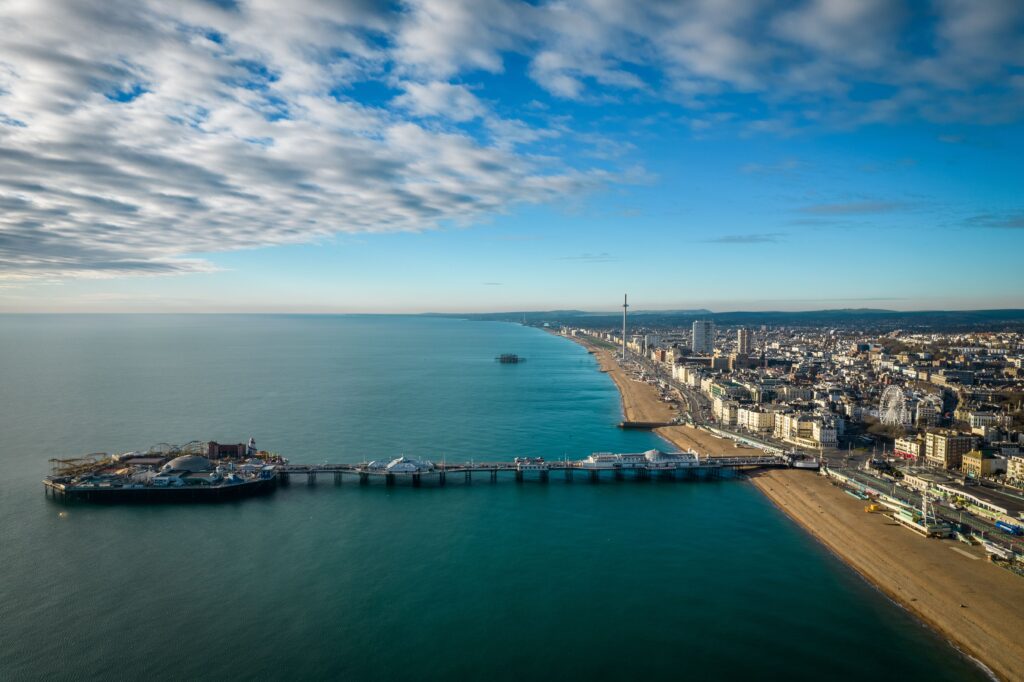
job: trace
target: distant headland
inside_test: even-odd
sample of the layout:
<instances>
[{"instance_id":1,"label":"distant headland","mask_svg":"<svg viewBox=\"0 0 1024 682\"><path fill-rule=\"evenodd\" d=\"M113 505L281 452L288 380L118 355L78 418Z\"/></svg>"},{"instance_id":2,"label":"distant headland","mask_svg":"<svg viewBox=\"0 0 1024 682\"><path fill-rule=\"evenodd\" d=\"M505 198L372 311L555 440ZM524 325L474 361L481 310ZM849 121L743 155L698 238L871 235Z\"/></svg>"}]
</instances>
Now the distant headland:
<instances>
[{"instance_id":1,"label":"distant headland","mask_svg":"<svg viewBox=\"0 0 1024 682\"><path fill-rule=\"evenodd\" d=\"M706 309L686 310L638 310L630 312L630 317L648 327L671 326L685 326L697 319L711 320L720 325L819 326L834 327L864 326L883 329L932 329L952 331L982 327L992 330L1024 327L1024 308L973 310L945 310L905 311L881 309L857 308L798 311L744 311L714 312ZM579 325L585 320L589 327L614 326L621 323L621 311L550 310L546 311L517 311L482 313L427 313L434 316L458 317L467 319L524 322L528 324Z\"/></svg>"}]
</instances>

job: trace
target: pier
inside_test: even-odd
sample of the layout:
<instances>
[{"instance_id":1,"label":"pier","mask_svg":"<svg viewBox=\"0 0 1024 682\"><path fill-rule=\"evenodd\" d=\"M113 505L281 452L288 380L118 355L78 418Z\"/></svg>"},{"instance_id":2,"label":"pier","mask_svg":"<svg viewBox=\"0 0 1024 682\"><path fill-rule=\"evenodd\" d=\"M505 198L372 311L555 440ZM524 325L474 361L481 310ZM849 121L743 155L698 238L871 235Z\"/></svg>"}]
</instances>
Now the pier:
<instances>
[{"instance_id":1,"label":"pier","mask_svg":"<svg viewBox=\"0 0 1024 682\"><path fill-rule=\"evenodd\" d=\"M443 488L451 479L471 484L474 478L492 483L505 479L511 479L518 483L529 481L547 483L553 479L569 482L579 479L594 482L605 480L649 480L653 478L669 480L700 480L721 478L752 469L769 468L787 468L792 466L790 459L781 455L692 458L678 461L655 461L641 453L629 461L619 464L595 465L591 460L556 460L546 461L541 458L521 458L517 461L501 461L446 463L439 464L408 460L393 468L367 463L280 464L275 467L279 480L287 485L293 477L304 479L308 485L316 485L319 479L327 479L340 486L347 478L365 486L375 481L389 487L401 484L420 487L428 481ZM671 457L679 453L657 453L663 457ZM631 457L627 455L609 455L609 457Z\"/></svg>"},{"instance_id":2,"label":"pier","mask_svg":"<svg viewBox=\"0 0 1024 682\"><path fill-rule=\"evenodd\" d=\"M795 466L806 469L806 463L786 454L705 457L693 452L664 452L654 449L638 453L596 452L581 460L559 459L547 460L542 457L516 457L509 461L436 462L407 456L357 463L331 463L309 464L292 463L281 456L255 450L254 440L247 445L221 446L216 443L192 443L185 447L161 446L144 453L134 452L111 456L101 452L83 458L53 459L54 473L43 480L47 494L57 499L78 499L94 501L219 501L269 492L279 484L286 485L295 477L303 478L310 487L326 477L339 487L347 478L361 485L382 484L388 487L399 485L442 487L450 483L472 484L474 477L494 483L511 477L515 482L563 480L568 483L578 478L595 484L603 479L648 481L653 478L668 480L703 480L727 477L746 470Z\"/></svg>"}]
</instances>

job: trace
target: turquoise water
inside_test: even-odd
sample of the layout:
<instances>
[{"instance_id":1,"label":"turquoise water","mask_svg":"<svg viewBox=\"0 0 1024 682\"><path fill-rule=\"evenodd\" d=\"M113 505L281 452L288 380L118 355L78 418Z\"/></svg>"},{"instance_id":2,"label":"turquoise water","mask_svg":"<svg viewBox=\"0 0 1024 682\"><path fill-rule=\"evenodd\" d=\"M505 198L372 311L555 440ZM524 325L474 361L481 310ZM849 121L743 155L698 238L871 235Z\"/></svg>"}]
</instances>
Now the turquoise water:
<instances>
[{"instance_id":1,"label":"turquoise water","mask_svg":"<svg viewBox=\"0 0 1024 682\"><path fill-rule=\"evenodd\" d=\"M293 484L267 497L220 505L64 506L45 498L40 483L49 457L144 448L153 443L213 439L235 442L255 435L258 445L302 462L355 461L404 453L438 459L505 459L518 455L582 457L594 450L636 451L661 444L651 433L619 431L619 395L582 347L518 325L411 317L197 316L0 316L0 678L179 679L344 677L348 679L733 679L942 680L983 679L976 667L850 572L742 480L694 483L487 483L423 489ZM527 363L503 367L492 359L504 351L525 355Z\"/></svg>"}]
</instances>

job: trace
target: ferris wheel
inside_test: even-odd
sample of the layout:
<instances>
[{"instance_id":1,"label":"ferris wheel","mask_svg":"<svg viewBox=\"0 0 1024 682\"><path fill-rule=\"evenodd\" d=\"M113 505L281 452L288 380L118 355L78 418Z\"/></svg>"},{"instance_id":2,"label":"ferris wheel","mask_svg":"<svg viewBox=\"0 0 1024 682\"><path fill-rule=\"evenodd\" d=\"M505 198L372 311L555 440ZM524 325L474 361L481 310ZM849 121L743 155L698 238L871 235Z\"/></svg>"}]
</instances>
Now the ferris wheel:
<instances>
[{"instance_id":1,"label":"ferris wheel","mask_svg":"<svg viewBox=\"0 0 1024 682\"><path fill-rule=\"evenodd\" d=\"M879 409L879 417L881 422L886 425L907 426L911 421L911 415L906 394L900 387L891 384L883 393Z\"/></svg>"}]
</instances>

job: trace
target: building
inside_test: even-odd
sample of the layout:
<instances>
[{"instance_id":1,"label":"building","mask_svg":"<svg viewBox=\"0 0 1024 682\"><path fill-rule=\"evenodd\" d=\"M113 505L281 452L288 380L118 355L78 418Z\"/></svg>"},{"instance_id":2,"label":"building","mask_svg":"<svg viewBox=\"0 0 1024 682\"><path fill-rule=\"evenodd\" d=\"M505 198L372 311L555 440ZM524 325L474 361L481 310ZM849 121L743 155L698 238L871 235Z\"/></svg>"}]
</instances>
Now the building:
<instances>
[{"instance_id":1,"label":"building","mask_svg":"<svg viewBox=\"0 0 1024 682\"><path fill-rule=\"evenodd\" d=\"M746 369L755 367L755 363L747 354L733 353L728 354L728 369L731 373L742 369Z\"/></svg>"},{"instance_id":2,"label":"building","mask_svg":"<svg viewBox=\"0 0 1024 682\"><path fill-rule=\"evenodd\" d=\"M749 406L747 407L742 407L737 410L737 426L752 431L762 433L767 433L772 431L774 424L774 413L757 407Z\"/></svg>"},{"instance_id":3,"label":"building","mask_svg":"<svg viewBox=\"0 0 1024 682\"><path fill-rule=\"evenodd\" d=\"M693 322L692 329L692 337L691 348L694 353L709 355L713 353L714 347L715 327L714 322L707 320L698 320Z\"/></svg>"},{"instance_id":4,"label":"building","mask_svg":"<svg viewBox=\"0 0 1024 682\"><path fill-rule=\"evenodd\" d=\"M731 363L729 355L720 354L716 351L711 359L711 370L731 371Z\"/></svg>"},{"instance_id":5,"label":"building","mask_svg":"<svg viewBox=\"0 0 1024 682\"><path fill-rule=\"evenodd\" d=\"M707 395L713 399L718 397L737 398L746 399L748 396L746 388L743 385L736 382L725 380L712 380L708 386Z\"/></svg>"},{"instance_id":6,"label":"building","mask_svg":"<svg viewBox=\"0 0 1024 682\"><path fill-rule=\"evenodd\" d=\"M967 420L969 425L972 429L996 425L999 417L993 412L982 410L972 410L967 415Z\"/></svg>"},{"instance_id":7,"label":"building","mask_svg":"<svg viewBox=\"0 0 1024 682\"><path fill-rule=\"evenodd\" d=\"M966 486L955 482L936 484L935 489L942 497L967 510L990 518L1018 525L1024 516L1024 507L1016 496L1011 497L989 488L977 485Z\"/></svg>"},{"instance_id":8,"label":"building","mask_svg":"<svg viewBox=\"0 0 1024 682\"><path fill-rule=\"evenodd\" d=\"M778 385L774 380L768 379L758 382L744 382L743 384L753 401L759 403L769 402L775 399L777 395Z\"/></svg>"},{"instance_id":9,"label":"building","mask_svg":"<svg viewBox=\"0 0 1024 682\"><path fill-rule=\"evenodd\" d=\"M744 355L749 355L751 348L751 337L749 329L742 327L738 329L737 336L737 353Z\"/></svg>"},{"instance_id":10,"label":"building","mask_svg":"<svg viewBox=\"0 0 1024 682\"><path fill-rule=\"evenodd\" d=\"M838 436L838 426L832 418L805 414L790 414L775 412L774 418L773 436L787 442L806 447L836 447Z\"/></svg>"},{"instance_id":11,"label":"building","mask_svg":"<svg viewBox=\"0 0 1024 682\"><path fill-rule=\"evenodd\" d=\"M903 484L911 488L920 492L936 489L940 485L948 485L956 482L955 477L944 472L937 472L933 470L925 470L914 468L906 471L902 480Z\"/></svg>"},{"instance_id":12,"label":"building","mask_svg":"<svg viewBox=\"0 0 1024 682\"><path fill-rule=\"evenodd\" d=\"M221 444L213 441L207 442L207 457L210 459L233 458L242 458L251 455L255 452L255 446L254 441L249 445L240 443L236 444Z\"/></svg>"},{"instance_id":13,"label":"building","mask_svg":"<svg viewBox=\"0 0 1024 682\"><path fill-rule=\"evenodd\" d=\"M969 371L948 369L944 369L940 373L931 375L931 382L941 386L973 385L975 376L973 371Z\"/></svg>"},{"instance_id":14,"label":"building","mask_svg":"<svg viewBox=\"0 0 1024 682\"><path fill-rule=\"evenodd\" d=\"M981 448L968 451L962 456L961 471L967 476L978 479L994 475L1001 467L997 465L1005 461L998 457L993 449L986 448Z\"/></svg>"},{"instance_id":15,"label":"building","mask_svg":"<svg viewBox=\"0 0 1024 682\"><path fill-rule=\"evenodd\" d=\"M941 401L929 399L918 401L916 406L915 419L915 423L918 428L934 427L939 425L942 416Z\"/></svg>"},{"instance_id":16,"label":"building","mask_svg":"<svg viewBox=\"0 0 1024 682\"><path fill-rule=\"evenodd\" d=\"M837 447L838 443L838 429L836 424L833 420L825 418L816 418L812 424L812 441L818 447Z\"/></svg>"},{"instance_id":17,"label":"building","mask_svg":"<svg viewBox=\"0 0 1024 682\"><path fill-rule=\"evenodd\" d=\"M778 388L778 396L787 401L804 401L813 399L813 389L807 386L783 385Z\"/></svg>"},{"instance_id":18,"label":"building","mask_svg":"<svg viewBox=\"0 0 1024 682\"><path fill-rule=\"evenodd\" d=\"M1012 484L1019 487L1024 487L1024 456L1019 456L1015 455L1008 458L1007 467L1007 481Z\"/></svg>"},{"instance_id":19,"label":"building","mask_svg":"<svg viewBox=\"0 0 1024 682\"><path fill-rule=\"evenodd\" d=\"M713 402L713 414L718 419L720 424L724 426L732 426L737 424L737 415L739 407L737 401L728 399L728 397L716 397Z\"/></svg>"},{"instance_id":20,"label":"building","mask_svg":"<svg viewBox=\"0 0 1024 682\"><path fill-rule=\"evenodd\" d=\"M972 449L974 445L974 437L950 431L927 432L925 439L925 458L928 464L947 469L957 469L961 467L963 455Z\"/></svg>"},{"instance_id":21,"label":"building","mask_svg":"<svg viewBox=\"0 0 1024 682\"><path fill-rule=\"evenodd\" d=\"M917 460L923 456L925 449L925 442L918 436L911 438L895 438L894 451L895 456L900 458Z\"/></svg>"}]
</instances>

